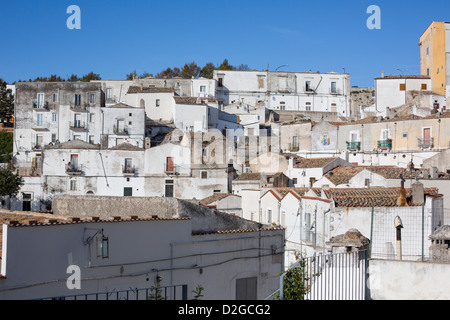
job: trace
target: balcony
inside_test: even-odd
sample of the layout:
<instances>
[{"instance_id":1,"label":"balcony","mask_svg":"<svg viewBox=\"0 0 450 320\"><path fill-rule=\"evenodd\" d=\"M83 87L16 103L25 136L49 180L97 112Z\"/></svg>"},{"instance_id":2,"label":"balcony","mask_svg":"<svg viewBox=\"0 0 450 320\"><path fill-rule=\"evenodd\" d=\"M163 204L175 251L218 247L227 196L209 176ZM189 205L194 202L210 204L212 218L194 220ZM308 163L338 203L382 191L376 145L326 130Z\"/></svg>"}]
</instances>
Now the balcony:
<instances>
[{"instance_id":1,"label":"balcony","mask_svg":"<svg viewBox=\"0 0 450 320\"><path fill-rule=\"evenodd\" d=\"M392 140L390 139L386 139L388 140L379 140L377 144L378 149L392 149Z\"/></svg>"},{"instance_id":2,"label":"balcony","mask_svg":"<svg viewBox=\"0 0 450 320\"><path fill-rule=\"evenodd\" d=\"M172 164L168 164L166 163L164 167L164 171L166 175L177 175L177 166Z\"/></svg>"},{"instance_id":3,"label":"balcony","mask_svg":"<svg viewBox=\"0 0 450 320\"><path fill-rule=\"evenodd\" d=\"M353 142L347 142L347 149L353 151L359 151L361 148L361 142L351 141Z\"/></svg>"},{"instance_id":4,"label":"balcony","mask_svg":"<svg viewBox=\"0 0 450 320\"><path fill-rule=\"evenodd\" d=\"M70 106L70 110L74 111L75 112L86 112L88 111L88 107L90 107L90 105L85 103L81 104L77 104L71 103Z\"/></svg>"},{"instance_id":5,"label":"balcony","mask_svg":"<svg viewBox=\"0 0 450 320\"><path fill-rule=\"evenodd\" d=\"M114 124L113 129L114 134L119 135L128 135L128 127L124 126L126 127L119 127L115 125Z\"/></svg>"},{"instance_id":6,"label":"balcony","mask_svg":"<svg viewBox=\"0 0 450 320\"><path fill-rule=\"evenodd\" d=\"M418 138L418 144L419 148L433 148L434 146L434 138Z\"/></svg>"},{"instance_id":7,"label":"balcony","mask_svg":"<svg viewBox=\"0 0 450 320\"><path fill-rule=\"evenodd\" d=\"M66 165L66 173L69 175L81 175L83 173L81 167L81 166L76 165L72 165L68 164L70 165Z\"/></svg>"},{"instance_id":8,"label":"balcony","mask_svg":"<svg viewBox=\"0 0 450 320\"><path fill-rule=\"evenodd\" d=\"M83 131L87 129L86 124L85 122L77 121L73 121L75 122L70 122L70 124L69 125L71 130L78 131Z\"/></svg>"},{"instance_id":9,"label":"balcony","mask_svg":"<svg viewBox=\"0 0 450 320\"><path fill-rule=\"evenodd\" d=\"M47 123L39 122L38 123L34 123L32 126L32 130L37 131L49 131L50 127L50 123L46 122Z\"/></svg>"},{"instance_id":10,"label":"balcony","mask_svg":"<svg viewBox=\"0 0 450 320\"><path fill-rule=\"evenodd\" d=\"M128 167L122 166L122 172L124 176L133 176L137 173L137 169L135 167L127 166Z\"/></svg>"},{"instance_id":11,"label":"balcony","mask_svg":"<svg viewBox=\"0 0 450 320\"><path fill-rule=\"evenodd\" d=\"M41 111L49 111L50 107L49 109L49 103L47 102L42 103L38 104L35 100L32 107L34 109L32 110Z\"/></svg>"}]
</instances>

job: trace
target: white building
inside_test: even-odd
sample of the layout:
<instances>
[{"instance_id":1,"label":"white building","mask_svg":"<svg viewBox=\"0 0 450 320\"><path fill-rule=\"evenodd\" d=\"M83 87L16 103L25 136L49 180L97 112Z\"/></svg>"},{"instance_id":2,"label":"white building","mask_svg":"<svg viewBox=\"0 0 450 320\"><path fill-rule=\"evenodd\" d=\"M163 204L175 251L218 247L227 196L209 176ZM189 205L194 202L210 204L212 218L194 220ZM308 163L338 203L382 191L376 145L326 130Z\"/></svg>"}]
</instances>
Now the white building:
<instances>
[{"instance_id":1,"label":"white building","mask_svg":"<svg viewBox=\"0 0 450 320\"><path fill-rule=\"evenodd\" d=\"M176 286L177 298L193 299L193 291L200 285L203 289L203 300L262 300L280 287L277 277L283 270L284 230L249 222L226 214L221 214L190 203L151 198L126 201L122 198L70 197L61 201L61 207L75 214L71 216L51 215L39 216L19 213L1 212L0 216L3 223L2 252L0 275L0 298L4 300L35 299L73 295L92 294L89 299L96 299L95 293L129 290L128 299L136 299L136 291L153 287L157 284L168 291L162 290L162 296L168 299L174 299L173 286ZM105 207L114 217L79 216L87 212L102 214ZM152 291L141 290L139 299L151 298ZM79 286L72 281L78 275ZM99 295L98 300L106 299L106 295ZM267 248L262 256L260 248ZM126 294L116 295L125 298Z\"/></svg>"},{"instance_id":2,"label":"white building","mask_svg":"<svg viewBox=\"0 0 450 320\"><path fill-rule=\"evenodd\" d=\"M429 91L432 87L432 81L429 76L411 75L393 75L387 76L381 75L383 76L375 79L376 101L376 115L385 116L387 108L395 108L407 104L408 92L411 91Z\"/></svg>"},{"instance_id":3,"label":"white building","mask_svg":"<svg viewBox=\"0 0 450 320\"><path fill-rule=\"evenodd\" d=\"M214 78L217 82L216 89L216 96L220 106L222 102L225 105L237 102L247 103L252 105L265 104L266 108L270 110L305 111L320 112L336 112L343 117L350 116L350 75L343 73L318 73L306 72L302 73L280 72L258 71L226 71L216 70L214 73Z\"/></svg>"}]
</instances>

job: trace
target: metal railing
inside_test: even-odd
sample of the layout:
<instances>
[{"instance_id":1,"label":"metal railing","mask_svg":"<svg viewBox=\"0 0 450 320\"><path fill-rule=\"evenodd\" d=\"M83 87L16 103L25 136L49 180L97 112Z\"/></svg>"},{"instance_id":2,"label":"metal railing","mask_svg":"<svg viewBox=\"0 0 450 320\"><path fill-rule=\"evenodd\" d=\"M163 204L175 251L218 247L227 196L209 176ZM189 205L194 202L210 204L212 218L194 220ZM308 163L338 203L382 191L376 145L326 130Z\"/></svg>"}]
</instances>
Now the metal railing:
<instances>
[{"instance_id":1,"label":"metal railing","mask_svg":"<svg viewBox=\"0 0 450 320\"><path fill-rule=\"evenodd\" d=\"M34 299L35 300L187 300L187 285L176 285L172 286L155 287L140 289L132 289L116 291L103 292L73 295L49 297Z\"/></svg>"},{"instance_id":2,"label":"metal railing","mask_svg":"<svg viewBox=\"0 0 450 320\"><path fill-rule=\"evenodd\" d=\"M85 130L86 128L86 122L76 121L69 123L70 129L75 130Z\"/></svg>"},{"instance_id":3,"label":"metal railing","mask_svg":"<svg viewBox=\"0 0 450 320\"><path fill-rule=\"evenodd\" d=\"M377 147L380 149L392 149L392 140L390 139L386 139L388 140L379 140L377 143Z\"/></svg>"},{"instance_id":4,"label":"metal railing","mask_svg":"<svg viewBox=\"0 0 450 320\"><path fill-rule=\"evenodd\" d=\"M430 148L434 147L434 138L418 138L418 146L421 148Z\"/></svg>"},{"instance_id":5,"label":"metal railing","mask_svg":"<svg viewBox=\"0 0 450 320\"><path fill-rule=\"evenodd\" d=\"M353 142L347 142L347 149L350 150L360 150L361 148L361 142L357 142L351 141Z\"/></svg>"},{"instance_id":6,"label":"metal railing","mask_svg":"<svg viewBox=\"0 0 450 320\"><path fill-rule=\"evenodd\" d=\"M301 285L303 293L296 298L299 300L366 300L367 296L367 282L368 252L364 250L345 253L321 254L301 259L291 266L288 271L280 276L280 289L270 295L266 300L284 300L289 299L289 284L296 283L296 291ZM289 271L295 271L294 275ZM292 279L293 275L296 279Z\"/></svg>"}]
</instances>

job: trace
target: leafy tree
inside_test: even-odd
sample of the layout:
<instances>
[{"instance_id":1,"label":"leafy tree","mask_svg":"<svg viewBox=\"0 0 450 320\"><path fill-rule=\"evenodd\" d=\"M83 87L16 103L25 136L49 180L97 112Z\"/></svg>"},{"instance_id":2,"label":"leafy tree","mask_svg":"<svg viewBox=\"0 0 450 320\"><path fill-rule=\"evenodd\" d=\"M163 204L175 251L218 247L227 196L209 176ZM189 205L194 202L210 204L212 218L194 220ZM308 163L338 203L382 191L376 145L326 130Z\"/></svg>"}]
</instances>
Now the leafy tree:
<instances>
[{"instance_id":1,"label":"leafy tree","mask_svg":"<svg viewBox=\"0 0 450 320\"><path fill-rule=\"evenodd\" d=\"M204 78L211 79L213 78L214 71L216 68L214 64L210 62L206 64L205 65L201 70L199 74L199 76Z\"/></svg>"},{"instance_id":2,"label":"leafy tree","mask_svg":"<svg viewBox=\"0 0 450 320\"><path fill-rule=\"evenodd\" d=\"M181 77L185 79L197 78L199 76L201 69L195 62L189 62L191 63L186 63L183 67L181 71Z\"/></svg>"},{"instance_id":3,"label":"leafy tree","mask_svg":"<svg viewBox=\"0 0 450 320\"><path fill-rule=\"evenodd\" d=\"M13 148L13 133L4 131L0 131L0 163L8 163L10 162L12 158Z\"/></svg>"},{"instance_id":4,"label":"leafy tree","mask_svg":"<svg viewBox=\"0 0 450 320\"><path fill-rule=\"evenodd\" d=\"M126 80L133 80L133 79L138 77L135 69L134 71L127 74L126 76Z\"/></svg>"},{"instance_id":5,"label":"leafy tree","mask_svg":"<svg viewBox=\"0 0 450 320\"><path fill-rule=\"evenodd\" d=\"M8 196L13 197L15 197L24 183L23 178L18 175L14 174L13 172L8 169L2 168L0 168L0 197Z\"/></svg>"},{"instance_id":6,"label":"leafy tree","mask_svg":"<svg viewBox=\"0 0 450 320\"><path fill-rule=\"evenodd\" d=\"M170 68L168 68L161 72L156 75L156 78L162 79L163 78L171 79L172 78L180 77L181 75L181 70L178 68L176 67L172 69Z\"/></svg>"},{"instance_id":7,"label":"leafy tree","mask_svg":"<svg viewBox=\"0 0 450 320\"><path fill-rule=\"evenodd\" d=\"M250 69L248 65L246 64L242 64L239 66L234 68L234 70L243 71L249 71Z\"/></svg>"},{"instance_id":8,"label":"leafy tree","mask_svg":"<svg viewBox=\"0 0 450 320\"><path fill-rule=\"evenodd\" d=\"M7 83L1 79L0 80L0 122L6 123L10 121L14 114L14 96L10 90L6 88Z\"/></svg>"},{"instance_id":9,"label":"leafy tree","mask_svg":"<svg viewBox=\"0 0 450 320\"><path fill-rule=\"evenodd\" d=\"M77 82L83 80L81 79L77 76L78 75L73 74L66 80L69 82Z\"/></svg>"},{"instance_id":10,"label":"leafy tree","mask_svg":"<svg viewBox=\"0 0 450 320\"><path fill-rule=\"evenodd\" d=\"M306 295L310 290L309 284L312 280L314 278L320 275L319 273L309 275L307 270L307 266L306 259L300 259L297 265L286 272L283 281L283 300L304 300ZM278 294L276 297L280 298Z\"/></svg>"},{"instance_id":11,"label":"leafy tree","mask_svg":"<svg viewBox=\"0 0 450 320\"><path fill-rule=\"evenodd\" d=\"M87 82L89 82L95 80L101 80L101 78L99 74L96 74L92 72L89 73L85 75L83 75L82 80L82 81Z\"/></svg>"},{"instance_id":12,"label":"leafy tree","mask_svg":"<svg viewBox=\"0 0 450 320\"><path fill-rule=\"evenodd\" d=\"M229 63L227 59L226 58L218 68L218 70L234 70L234 67L231 65Z\"/></svg>"},{"instance_id":13,"label":"leafy tree","mask_svg":"<svg viewBox=\"0 0 450 320\"><path fill-rule=\"evenodd\" d=\"M153 74L147 73L149 72L145 72L138 77L141 79L147 78L149 77L153 77Z\"/></svg>"}]
</instances>

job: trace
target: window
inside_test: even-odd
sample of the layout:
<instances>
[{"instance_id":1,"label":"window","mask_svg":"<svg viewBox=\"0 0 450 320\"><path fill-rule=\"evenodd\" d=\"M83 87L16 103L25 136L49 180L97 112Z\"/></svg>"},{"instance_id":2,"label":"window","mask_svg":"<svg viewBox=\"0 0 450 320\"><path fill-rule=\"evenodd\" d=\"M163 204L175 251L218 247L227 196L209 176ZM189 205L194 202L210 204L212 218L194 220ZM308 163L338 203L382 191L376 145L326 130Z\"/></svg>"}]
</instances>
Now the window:
<instances>
[{"instance_id":1,"label":"window","mask_svg":"<svg viewBox=\"0 0 450 320\"><path fill-rule=\"evenodd\" d=\"M311 111L311 103L310 102L306 102L306 108L305 106L306 111Z\"/></svg>"},{"instance_id":2,"label":"window","mask_svg":"<svg viewBox=\"0 0 450 320\"><path fill-rule=\"evenodd\" d=\"M79 94L75 94L75 106L80 106L81 104L81 95Z\"/></svg>"},{"instance_id":3,"label":"window","mask_svg":"<svg viewBox=\"0 0 450 320\"><path fill-rule=\"evenodd\" d=\"M262 77L258 77L258 88L263 89L265 85L264 84L264 78Z\"/></svg>"},{"instance_id":4,"label":"window","mask_svg":"<svg viewBox=\"0 0 450 320\"><path fill-rule=\"evenodd\" d=\"M89 121L92 123L96 122L95 121L95 114L91 113L89 116Z\"/></svg>"},{"instance_id":5,"label":"window","mask_svg":"<svg viewBox=\"0 0 450 320\"><path fill-rule=\"evenodd\" d=\"M57 102L58 98L58 94L54 93L52 96L52 101L53 103Z\"/></svg>"},{"instance_id":6,"label":"window","mask_svg":"<svg viewBox=\"0 0 450 320\"><path fill-rule=\"evenodd\" d=\"M128 169L132 168L132 159L130 158L126 158L125 161L125 168Z\"/></svg>"},{"instance_id":7,"label":"window","mask_svg":"<svg viewBox=\"0 0 450 320\"><path fill-rule=\"evenodd\" d=\"M101 259L109 258L109 239L103 235L102 236L97 238L97 258L103 258Z\"/></svg>"},{"instance_id":8,"label":"window","mask_svg":"<svg viewBox=\"0 0 450 320\"><path fill-rule=\"evenodd\" d=\"M286 109L286 105L284 101L281 101L280 104L279 108L281 109L279 110L285 110Z\"/></svg>"},{"instance_id":9,"label":"window","mask_svg":"<svg viewBox=\"0 0 450 320\"><path fill-rule=\"evenodd\" d=\"M403 133L402 136L402 138L408 138L408 133Z\"/></svg>"},{"instance_id":10,"label":"window","mask_svg":"<svg viewBox=\"0 0 450 320\"><path fill-rule=\"evenodd\" d=\"M77 180L73 179L71 179L70 182L70 191L77 191Z\"/></svg>"},{"instance_id":11,"label":"window","mask_svg":"<svg viewBox=\"0 0 450 320\"><path fill-rule=\"evenodd\" d=\"M203 179L207 179L207 175L208 177L207 172L208 171L202 171L201 174L201 178Z\"/></svg>"},{"instance_id":12,"label":"window","mask_svg":"<svg viewBox=\"0 0 450 320\"><path fill-rule=\"evenodd\" d=\"M37 96L37 108L42 108L44 105L44 100L45 96L44 93L38 93Z\"/></svg>"},{"instance_id":13,"label":"window","mask_svg":"<svg viewBox=\"0 0 450 320\"><path fill-rule=\"evenodd\" d=\"M160 105L160 99L156 99L156 107L159 107Z\"/></svg>"},{"instance_id":14,"label":"window","mask_svg":"<svg viewBox=\"0 0 450 320\"><path fill-rule=\"evenodd\" d=\"M427 76L430 76L430 70L431 69L427 68Z\"/></svg>"},{"instance_id":15,"label":"window","mask_svg":"<svg viewBox=\"0 0 450 320\"><path fill-rule=\"evenodd\" d=\"M426 55L429 56L429 47L426 47Z\"/></svg>"},{"instance_id":16,"label":"window","mask_svg":"<svg viewBox=\"0 0 450 320\"><path fill-rule=\"evenodd\" d=\"M337 93L337 83L335 82L331 82L331 93Z\"/></svg>"},{"instance_id":17,"label":"window","mask_svg":"<svg viewBox=\"0 0 450 320\"><path fill-rule=\"evenodd\" d=\"M51 141L52 143L56 143L56 134L52 134L51 137Z\"/></svg>"},{"instance_id":18,"label":"window","mask_svg":"<svg viewBox=\"0 0 450 320\"><path fill-rule=\"evenodd\" d=\"M165 183L165 197L170 198L174 196L174 180L166 180Z\"/></svg>"},{"instance_id":19,"label":"window","mask_svg":"<svg viewBox=\"0 0 450 320\"><path fill-rule=\"evenodd\" d=\"M272 209L267 209L267 221L270 225L272 222L272 217L273 213Z\"/></svg>"},{"instance_id":20,"label":"window","mask_svg":"<svg viewBox=\"0 0 450 320\"><path fill-rule=\"evenodd\" d=\"M172 157L167 157L166 160L166 172L173 173L175 171L174 158Z\"/></svg>"},{"instance_id":21,"label":"window","mask_svg":"<svg viewBox=\"0 0 450 320\"><path fill-rule=\"evenodd\" d=\"M297 178L293 178L293 183L295 186L298 182L297 183L298 179Z\"/></svg>"},{"instance_id":22,"label":"window","mask_svg":"<svg viewBox=\"0 0 450 320\"><path fill-rule=\"evenodd\" d=\"M401 85L400 83L400 91L405 91L406 89L406 84L402 83Z\"/></svg>"},{"instance_id":23,"label":"window","mask_svg":"<svg viewBox=\"0 0 450 320\"><path fill-rule=\"evenodd\" d=\"M421 89L423 90L427 90L427 84L421 84Z\"/></svg>"},{"instance_id":24,"label":"window","mask_svg":"<svg viewBox=\"0 0 450 320\"><path fill-rule=\"evenodd\" d=\"M309 181L310 179L310 188L313 188L313 186L316 181L315 177L310 177Z\"/></svg>"},{"instance_id":25,"label":"window","mask_svg":"<svg viewBox=\"0 0 450 320\"><path fill-rule=\"evenodd\" d=\"M218 78L218 87L223 87L223 78Z\"/></svg>"},{"instance_id":26,"label":"window","mask_svg":"<svg viewBox=\"0 0 450 320\"><path fill-rule=\"evenodd\" d=\"M200 86L200 92L202 93L206 93L206 86Z\"/></svg>"},{"instance_id":27,"label":"window","mask_svg":"<svg viewBox=\"0 0 450 320\"><path fill-rule=\"evenodd\" d=\"M383 129L381 135L381 140L389 140L390 138L390 130L388 129Z\"/></svg>"},{"instance_id":28,"label":"window","mask_svg":"<svg viewBox=\"0 0 450 320\"><path fill-rule=\"evenodd\" d=\"M36 143L35 148L39 150L40 149L42 148L43 140L43 136L41 135L37 135L36 138Z\"/></svg>"},{"instance_id":29,"label":"window","mask_svg":"<svg viewBox=\"0 0 450 320\"><path fill-rule=\"evenodd\" d=\"M370 187L370 180L371 179L367 178L365 180L365 187Z\"/></svg>"},{"instance_id":30,"label":"window","mask_svg":"<svg viewBox=\"0 0 450 320\"><path fill-rule=\"evenodd\" d=\"M22 207L22 211L31 211L32 194L28 193L23 193L22 198L23 196Z\"/></svg>"},{"instance_id":31,"label":"window","mask_svg":"<svg viewBox=\"0 0 450 320\"><path fill-rule=\"evenodd\" d=\"M94 93L90 93L89 96L89 103L95 103L95 94Z\"/></svg>"},{"instance_id":32,"label":"window","mask_svg":"<svg viewBox=\"0 0 450 320\"><path fill-rule=\"evenodd\" d=\"M89 137L89 142L90 144L94 144L94 137L95 136L91 135Z\"/></svg>"},{"instance_id":33,"label":"window","mask_svg":"<svg viewBox=\"0 0 450 320\"><path fill-rule=\"evenodd\" d=\"M57 114L56 113L52 113L52 122L56 122L57 120Z\"/></svg>"},{"instance_id":34,"label":"window","mask_svg":"<svg viewBox=\"0 0 450 320\"><path fill-rule=\"evenodd\" d=\"M111 101L112 99L112 88L106 88L106 99L107 101Z\"/></svg>"},{"instance_id":35,"label":"window","mask_svg":"<svg viewBox=\"0 0 450 320\"><path fill-rule=\"evenodd\" d=\"M311 81L306 81L305 84L305 91L308 92L313 91L311 87Z\"/></svg>"},{"instance_id":36,"label":"window","mask_svg":"<svg viewBox=\"0 0 450 320\"><path fill-rule=\"evenodd\" d=\"M42 127L43 125L43 113L38 113L37 116L37 124L36 122L37 127Z\"/></svg>"},{"instance_id":37,"label":"window","mask_svg":"<svg viewBox=\"0 0 450 320\"><path fill-rule=\"evenodd\" d=\"M132 193L133 189L130 187L124 187L124 197L132 197L133 191Z\"/></svg>"}]
</instances>

